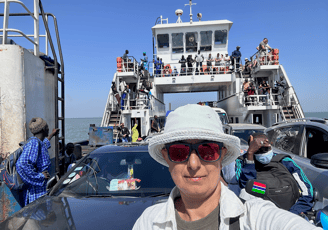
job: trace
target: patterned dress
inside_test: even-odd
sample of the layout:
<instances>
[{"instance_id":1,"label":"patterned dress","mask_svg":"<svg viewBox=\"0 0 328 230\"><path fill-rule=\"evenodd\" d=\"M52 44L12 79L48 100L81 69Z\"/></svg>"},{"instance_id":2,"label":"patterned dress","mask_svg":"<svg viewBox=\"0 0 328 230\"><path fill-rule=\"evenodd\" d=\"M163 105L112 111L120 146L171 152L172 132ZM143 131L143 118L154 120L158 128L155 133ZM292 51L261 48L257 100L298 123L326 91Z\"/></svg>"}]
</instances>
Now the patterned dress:
<instances>
[{"instance_id":1,"label":"patterned dress","mask_svg":"<svg viewBox=\"0 0 328 230\"><path fill-rule=\"evenodd\" d=\"M23 192L24 202L22 202L26 205L32 202L45 194L46 194L46 180L42 172L50 170L51 163L49 154L48 150L51 146L50 142L46 137L42 143L37 137L32 137L29 141L24 147L24 149L16 164L17 171L21 177L25 184L25 188Z\"/></svg>"}]
</instances>

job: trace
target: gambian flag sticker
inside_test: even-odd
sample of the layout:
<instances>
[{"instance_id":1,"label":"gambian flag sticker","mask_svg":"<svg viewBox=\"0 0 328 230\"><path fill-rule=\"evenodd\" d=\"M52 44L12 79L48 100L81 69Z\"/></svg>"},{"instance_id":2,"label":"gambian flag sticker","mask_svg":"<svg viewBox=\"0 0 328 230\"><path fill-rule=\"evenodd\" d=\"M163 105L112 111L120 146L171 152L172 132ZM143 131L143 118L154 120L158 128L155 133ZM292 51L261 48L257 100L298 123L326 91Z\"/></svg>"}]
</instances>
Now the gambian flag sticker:
<instances>
[{"instance_id":1,"label":"gambian flag sticker","mask_svg":"<svg viewBox=\"0 0 328 230\"><path fill-rule=\"evenodd\" d=\"M254 183L252 189L253 192L256 192L261 194L265 194L266 189L266 185L261 183L255 182Z\"/></svg>"}]
</instances>

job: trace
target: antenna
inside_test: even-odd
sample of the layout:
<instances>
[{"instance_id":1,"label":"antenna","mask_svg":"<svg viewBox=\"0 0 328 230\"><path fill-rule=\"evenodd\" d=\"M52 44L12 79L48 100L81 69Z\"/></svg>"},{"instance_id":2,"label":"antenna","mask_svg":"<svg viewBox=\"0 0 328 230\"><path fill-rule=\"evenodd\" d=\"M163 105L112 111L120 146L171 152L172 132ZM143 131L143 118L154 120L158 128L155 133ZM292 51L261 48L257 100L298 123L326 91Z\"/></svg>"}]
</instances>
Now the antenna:
<instances>
[{"instance_id":1,"label":"antenna","mask_svg":"<svg viewBox=\"0 0 328 230\"><path fill-rule=\"evenodd\" d=\"M179 9L178 8L175 12L175 13L178 17L178 19L176 23L182 23L182 22L181 18L180 18L183 13L183 10Z\"/></svg>"},{"instance_id":2,"label":"antenna","mask_svg":"<svg viewBox=\"0 0 328 230\"><path fill-rule=\"evenodd\" d=\"M196 3L192 3L192 0L189 0L189 4L186 4L184 5L187 6L189 5L190 7L190 23L191 25L193 21L192 18L192 14L193 16L192 11L192 5L196 5Z\"/></svg>"}]
</instances>

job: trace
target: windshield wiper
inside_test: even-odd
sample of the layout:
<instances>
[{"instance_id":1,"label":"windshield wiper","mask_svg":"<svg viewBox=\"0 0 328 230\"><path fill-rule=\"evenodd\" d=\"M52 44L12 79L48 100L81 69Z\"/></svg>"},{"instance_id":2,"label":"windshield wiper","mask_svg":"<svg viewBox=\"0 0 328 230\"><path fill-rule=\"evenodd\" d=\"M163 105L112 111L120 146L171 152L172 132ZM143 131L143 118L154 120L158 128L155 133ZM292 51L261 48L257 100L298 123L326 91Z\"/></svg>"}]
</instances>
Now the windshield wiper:
<instances>
[{"instance_id":1,"label":"windshield wiper","mask_svg":"<svg viewBox=\"0 0 328 230\"><path fill-rule=\"evenodd\" d=\"M163 197L171 195L170 194L170 192L164 192L166 193L161 193L149 196L146 197Z\"/></svg>"},{"instance_id":2,"label":"windshield wiper","mask_svg":"<svg viewBox=\"0 0 328 230\"><path fill-rule=\"evenodd\" d=\"M109 198L107 197L112 197L114 196L110 194L102 195L90 195L90 194L86 196L83 196L83 198L87 198L98 197L104 197Z\"/></svg>"}]
</instances>

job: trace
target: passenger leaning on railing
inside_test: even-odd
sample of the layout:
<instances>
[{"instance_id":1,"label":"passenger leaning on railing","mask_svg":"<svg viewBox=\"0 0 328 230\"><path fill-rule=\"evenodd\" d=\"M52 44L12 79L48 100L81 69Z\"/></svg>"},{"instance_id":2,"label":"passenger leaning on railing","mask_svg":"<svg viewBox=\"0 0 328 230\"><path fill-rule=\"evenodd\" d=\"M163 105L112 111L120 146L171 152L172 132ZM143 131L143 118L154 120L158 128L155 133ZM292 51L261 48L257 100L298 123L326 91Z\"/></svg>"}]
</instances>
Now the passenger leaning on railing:
<instances>
[{"instance_id":1,"label":"passenger leaning on railing","mask_svg":"<svg viewBox=\"0 0 328 230\"><path fill-rule=\"evenodd\" d=\"M192 59L192 55L188 55L187 59L188 69L188 75L192 75L193 71L193 63L196 61Z\"/></svg>"},{"instance_id":2,"label":"passenger leaning on railing","mask_svg":"<svg viewBox=\"0 0 328 230\"><path fill-rule=\"evenodd\" d=\"M204 60L204 59L203 55L200 54L200 50L198 50L198 53L195 58L196 64L196 75L200 74L199 73L199 71L202 72L202 63ZM200 67L200 70L197 68Z\"/></svg>"},{"instance_id":3,"label":"passenger leaning on railing","mask_svg":"<svg viewBox=\"0 0 328 230\"><path fill-rule=\"evenodd\" d=\"M242 55L240 51L238 50L240 50L240 46L237 46L235 52L234 50L231 56L232 58L232 64L234 70L235 66L234 66L236 62L236 68L238 69L239 67L240 59Z\"/></svg>"},{"instance_id":4,"label":"passenger leaning on railing","mask_svg":"<svg viewBox=\"0 0 328 230\"><path fill-rule=\"evenodd\" d=\"M156 61L154 61L155 69L156 67L156 71L155 74L156 72L156 77L160 77L161 69L161 64L162 64L158 56Z\"/></svg>"},{"instance_id":5,"label":"passenger leaning on railing","mask_svg":"<svg viewBox=\"0 0 328 230\"><path fill-rule=\"evenodd\" d=\"M223 60L219 53L217 53L217 57L215 59L215 73L217 74L219 72L219 68L221 67L218 67L222 65L222 60Z\"/></svg>"},{"instance_id":6,"label":"passenger leaning on railing","mask_svg":"<svg viewBox=\"0 0 328 230\"><path fill-rule=\"evenodd\" d=\"M263 39L263 40L256 49L259 50L261 61L262 66L263 64L267 65L268 63L268 61L266 57L267 57L269 53L268 54L268 50L272 51L274 49L270 47L268 43L268 39L266 38Z\"/></svg>"},{"instance_id":7,"label":"passenger leaning on railing","mask_svg":"<svg viewBox=\"0 0 328 230\"><path fill-rule=\"evenodd\" d=\"M211 72L212 64L212 63L214 60L211 55L210 53L207 60L207 67L206 72L210 73Z\"/></svg>"},{"instance_id":8,"label":"passenger leaning on railing","mask_svg":"<svg viewBox=\"0 0 328 230\"><path fill-rule=\"evenodd\" d=\"M187 75L186 74L186 60L183 54L181 58L179 61L180 64L181 62L181 71L180 72L181 76Z\"/></svg>"}]
</instances>

